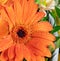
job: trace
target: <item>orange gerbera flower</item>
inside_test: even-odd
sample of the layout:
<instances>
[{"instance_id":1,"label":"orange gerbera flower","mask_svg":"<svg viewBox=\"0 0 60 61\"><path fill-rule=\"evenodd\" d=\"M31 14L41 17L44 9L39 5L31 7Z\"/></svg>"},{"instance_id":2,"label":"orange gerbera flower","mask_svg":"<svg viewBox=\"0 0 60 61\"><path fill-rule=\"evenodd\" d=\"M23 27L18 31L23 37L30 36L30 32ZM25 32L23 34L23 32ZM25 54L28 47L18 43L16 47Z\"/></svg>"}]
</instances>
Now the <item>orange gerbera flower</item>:
<instances>
[{"instance_id":1,"label":"orange gerbera flower","mask_svg":"<svg viewBox=\"0 0 60 61\"><path fill-rule=\"evenodd\" d=\"M55 40L55 37L51 34L48 32L52 30L52 27L50 23L48 22L39 21L41 22L38 21L41 20L42 17L44 17L45 13L41 11L37 12L38 8L38 6L39 5L35 4L34 0L14 0L13 3L13 5L4 5L4 7L0 8L0 52L2 52L0 57L1 61L24 61L25 58L27 61L45 61L45 58L43 57L51 57L51 54L48 48L49 45L51 45L55 48L53 41Z\"/></svg>"}]
</instances>

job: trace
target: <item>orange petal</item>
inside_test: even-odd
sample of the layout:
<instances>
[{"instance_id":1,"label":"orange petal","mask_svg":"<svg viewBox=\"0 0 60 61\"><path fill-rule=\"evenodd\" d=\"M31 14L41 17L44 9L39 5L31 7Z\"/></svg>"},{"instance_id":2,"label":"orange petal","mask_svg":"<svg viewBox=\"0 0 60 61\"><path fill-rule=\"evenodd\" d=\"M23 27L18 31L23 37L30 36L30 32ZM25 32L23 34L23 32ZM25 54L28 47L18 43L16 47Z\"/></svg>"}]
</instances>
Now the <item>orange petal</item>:
<instances>
[{"instance_id":1,"label":"orange petal","mask_svg":"<svg viewBox=\"0 0 60 61\"><path fill-rule=\"evenodd\" d=\"M8 16L5 10L3 9L0 10L2 20L6 20L9 24L9 30L11 30L13 26L13 25Z\"/></svg>"},{"instance_id":2,"label":"orange petal","mask_svg":"<svg viewBox=\"0 0 60 61\"><path fill-rule=\"evenodd\" d=\"M32 49L34 51L38 53L39 52L40 55L42 55L42 56L48 56L48 57L51 57L51 54L50 51L47 48L50 45L52 45L52 47L54 47L55 48L55 45L53 44L53 42L44 39L40 39L40 38L34 38L27 44L28 45L28 48L30 46L30 49ZM47 54L46 52L48 52ZM36 50L39 50L39 51ZM44 54L46 54L44 55ZM39 51L40 51L40 52Z\"/></svg>"},{"instance_id":3,"label":"orange petal","mask_svg":"<svg viewBox=\"0 0 60 61\"><path fill-rule=\"evenodd\" d=\"M23 44L18 44L17 42L16 47L16 51L15 49L16 57L15 61L20 61L21 60L22 61L23 57L24 59L23 54Z\"/></svg>"},{"instance_id":4,"label":"orange petal","mask_svg":"<svg viewBox=\"0 0 60 61\"><path fill-rule=\"evenodd\" d=\"M33 17L36 13L38 8L37 4L35 4L33 0L29 0L28 3L28 8L29 6L28 11L29 15L28 13L27 16L26 24L29 24Z\"/></svg>"},{"instance_id":5,"label":"orange petal","mask_svg":"<svg viewBox=\"0 0 60 61\"><path fill-rule=\"evenodd\" d=\"M33 31L51 31L52 29L52 25L48 22L39 22L35 24L32 26Z\"/></svg>"},{"instance_id":6,"label":"orange petal","mask_svg":"<svg viewBox=\"0 0 60 61\"><path fill-rule=\"evenodd\" d=\"M38 7L34 0L29 0L28 2L29 8L28 13L29 13L28 17L29 19L31 15L32 18L32 15L33 17L36 12L38 8Z\"/></svg>"},{"instance_id":7,"label":"orange petal","mask_svg":"<svg viewBox=\"0 0 60 61\"><path fill-rule=\"evenodd\" d=\"M40 20L45 16L45 14L42 10L41 12L37 12L33 18L30 20L33 21L29 24L34 24L38 22Z\"/></svg>"},{"instance_id":8,"label":"orange petal","mask_svg":"<svg viewBox=\"0 0 60 61\"><path fill-rule=\"evenodd\" d=\"M42 43L42 45L47 47L51 45L54 49L55 48L55 44L51 41L41 38L32 38L31 41L30 40L28 44L37 45L38 45L39 48L41 45Z\"/></svg>"},{"instance_id":9,"label":"orange petal","mask_svg":"<svg viewBox=\"0 0 60 61\"><path fill-rule=\"evenodd\" d=\"M23 61L21 60L17 57L15 57L15 61Z\"/></svg>"},{"instance_id":10,"label":"orange petal","mask_svg":"<svg viewBox=\"0 0 60 61\"><path fill-rule=\"evenodd\" d=\"M36 57L32 52L31 57L31 61L36 61Z\"/></svg>"},{"instance_id":11,"label":"orange petal","mask_svg":"<svg viewBox=\"0 0 60 61\"><path fill-rule=\"evenodd\" d=\"M40 20L45 16L45 13L43 12L37 12L33 17L29 16L31 17L26 21L30 21L28 23L28 25L32 25L36 23Z\"/></svg>"},{"instance_id":12,"label":"orange petal","mask_svg":"<svg viewBox=\"0 0 60 61\"><path fill-rule=\"evenodd\" d=\"M40 41L43 45L47 46L47 47L51 45L55 50L55 44L52 42L48 40L46 40L42 38L41 37Z\"/></svg>"},{"instance_id":13,"label":"orange petal","mask_svg":"<svg viewBox=\"0 0 60 61\"><path fill-rule=\"evenodd\" d=\"M35 55L39 55L44 56L44 54L38 49L31 44L29 42L27 45L31 52ZM36 45L36 44L35 43L35 45Z\"/></svg>"},{"instance_id":14,"label":"orange petal","mask_svg":"<svg viewBox=\"0 0 60 61\"><path fill-rule=\"evenodd\" d=\"M50 57L51 57L51 53L47 47L43 46L40 47L42 48L35 46L41 51L43 51L41 52L45 55L43 56Z\"/></svg>"},{"instance_id":15,"label":"orange petal","mask_svg":"<svg viewBox=\"0 0 60 61\"><path fill-rule=\"evenodd\" d=\"M31 59L31 55L29 50L27 46L26 48L25 44L23 47L24 58L28 61L32 60Z\"/></svg>"},{"instance_id":16,"label":"orange petal","mask_svg":"<svg viewBox=\"0 0 60 61\"><path fill-rule=\"evenodd\" d=\"M7 0L6 4L4 5L9 6L11 5L12 6L13 4L13 0Z\"/></svg>"},{"instance_id":17,"label":"orange petal","mask_svg":"<svg viewBox=\"0 0 60 61\"><path fill-rule=\"evenodd\" d=\"M9 60L14 58L15 52L14 54L14 50L15 46L13 44L8 50L8 56Z\"/></svg>"},{"instance_id":18,"label":"orange petal","mask_svg":"<svg viewBox=\"0 0 60 61\"><path fill-rule=\"evenodd\" d=\"M44 45L48 47L49 46L51 45L55 50L55 45L53 41L52 43L52 41L41 38L40 37L40 42Z\"/></svg>"},{"instance_id":19,"label":"orange petal","mask_svg":"<svg viewBox=\"0 0 60 61\"><path fill-rule=\"evenodd\" d=\"M10 59L12 60L8 60L10 61L14 61L14 59Z\"/></svg>"},{"instance_id":20,"label":"orange petal","mask_svg":"<svg viewBox=\"0 0 60 61\"><path fill-rule=\"evenodd\" d=\"M15 0L14 3L14 7L16 18L16 23L18 24L22 24L23 23L22 20L22 8L20 2L19 4L19 0Z\"/></svg>"},{"instance_id":21,"label":"orange petal","mask_svg":"<svg viewBox=\"0 0 60 61\"><path fill-rule=\"evenodd\" d=\"M51 41L55 41L55 36L50 33L46 32L34 32L36 33L32 33L32 37L36 37L46 39Z\"/></svg>"},{"instance_id":22,"label":"orange petal","mask_svg":"<svg viewBox=\"0 0 60 61\"><path fill-rule=\"evenodd\" d=\"M23 1L24 0L19 0L19 2L22 6Z\"/></svg>"},{"instance_id":23,"label":"orange petal","mask_svg":"<svg viewBox=\"0 0 60 61\"><path fill-rule=\"evenodd\" d=\"M7 35L9 31L8 28L8 23L6 21L0 20L0 38L2 38Z\"/></svg>"},{"instance_id":24,"label":"orange petal","mask_svg":"<svg viewBox=\"0 0 60 61\"><path fill-rule=\"evenodd\" d=\"M8 0L0 0L0 4L5 4L7 1Z\"/></svg>"},{"instance_id":25,"label":"orange petal","mask_svg":"<svg viewBox=\"0 0 60 61\"><path fill-rule=\"evenodd\" d=\"M7 51L8 50L6 50L2 52L0 56L0 60L3 61L7 61L8 60Z\"/></svg>"},{"instance_id":26,"label":"orange petal","mask_svg":"<svg viewBox=\"0 0 60 61\"><path fill-rule=\"evenodd\" d=\"M2 39L0 39L0 52L5 50L9 48L13 43L13 41L10 35Z\"/></svg>"},{"instance_id":27,"label":"orange petal","mask_svg":"<svg viewBox=\"0 0 60 61\"><path fill-rule=\"evenodd\" d=\"M52 56L50 51L49 48L47 48L43 46L42 48L44 49L42 50L46 57L51 57Z\"/></svg>"},{"instance_id":28,"label":"orange petal","mask_svg":"<svg viewBox=\"0 0 60 61\"><path fill-rule=\"evenodd\" d=\"M41 45L42 43L42 45L48 47L46 46L51 45L44 42L45 39L36 38L32 38L31 41L30 40L28 44L34 45L38 45L39 48Z\"/></svg>"},{"instance_id":29,"label":"orange petal","mask_svg":"<svg viewBox=\"0 0 60 61\"><path fill-rule=\"evenodd\" d=\"M45 61L45 58L40 56L37 56L36 61Z\"/></svg>"},{"instance_id":30,"label":"orange petal","mask_svg":"<svg viewBox=\"0 0 60 61\"><path fill-rule=\"evenodd\" d=\"M4 7L6 8L8 15L14 25L15 25L15 14L13 9L12 6L8 6Z\"/></svg>"},{"instance_id":31,"label":"orange petal","mask_svg":"<svg viewBox=\"0 0 60 61\"><path fill-rule=\"evenodd\" d=\"M37 41L35 44L31 43L29 44L33 46L32 47L36 48L37 50L41 51L44 56L51 57L51 53L50 52L47 48L47 47L42 44L41 46L41 43L37 43Z\"/></svg>"},{"instance_id":32,"label":"orange petal","mask_svg":"<svg viewBox=\"0 0 60 61\"><path fill-rule=\"evenodd\" d=\"M22 5L23 11L23 20L25 24L28 14L28 8L29 10L28 5L28 1L26 0L21 0L23 1Z\"/></svg>"}]
</instances>

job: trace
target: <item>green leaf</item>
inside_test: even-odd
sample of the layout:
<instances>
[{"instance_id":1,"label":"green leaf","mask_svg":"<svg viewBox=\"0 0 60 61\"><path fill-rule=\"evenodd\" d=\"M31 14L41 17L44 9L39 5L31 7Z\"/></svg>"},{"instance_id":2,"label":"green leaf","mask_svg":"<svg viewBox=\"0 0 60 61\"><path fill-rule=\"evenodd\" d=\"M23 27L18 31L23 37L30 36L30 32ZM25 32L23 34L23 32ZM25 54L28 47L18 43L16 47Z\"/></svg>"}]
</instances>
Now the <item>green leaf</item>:
<instances>
[{"instance_id":1,"label":"green leaf","mask_svg":"<svg viewBox=\"0 0 60 61\"><path fill-rule=\"evenodd\" d=\"M60 0L58 0L59 5L60 4Z\"/></svg>"},{"instance_id":2,"label":"green leaf","mask_svg":"<svg viewBox=\"0 0 60 61\"><path fill-rule=\"evenodd\" d=\"M41 4L45 6L46 6L46 0L35 0L36 3L40 5Z\"/></svg>"},{"instance_id":3,"label":"green leaf","mask_svg":"<svg viewBox=\"0 0 60 61\"><path fill-rule=\"evenodd\" d=\"M55 49L54 49L50 44L49 49L51 52L52 53L53 53Z\"/></svg>"},{"instance_id":4,"label":"green leaf","mask_svg":"<svg viewBox=\"0 0 60 61\"><path fill-rule=\"evenodd\" d=\"M43 20L40 21L49 21L47 19L49 18L47 16L41 19Z\"/></svg>"},{"instance_id":5,"label":"green leaf","mask_svg":"<svg viewBox=\"0 0 60 61\"><path fill-rule=\"evenodd\" d=\"M60 38L54 43L56 43L56 47L59 48L60 48Z\"/></svg>"},{"instance_id":6,"label":"green leaf","mask_svg":"<svg viewBox=\"0 0 60 61\"><path fill-rule=\"evenodd\" d=\"M40 4L40 0L36 0L34 1L38 4Z\"/></svg>"},{"instance_id":7,"label":"green leaf","mask_svg":"<svg viewBox=\"0 0 60 61\"><path fill-rule=\"evenodd\" d=\"M53 30L51 32L52 34L60 30L60 26L55 26Z\"/></svg>"},{"instance_id":8,"label":"green leaf","mask_svg":"<svg viewBox=\"0 0 60 61\"><path fill-rule=\"evenodd\" d=\"M45 61L48 61L48 58L45 58Z\"/></svg>"},{"instance_id":9,"label":"green leaf","mask_svg":"<svg viewBox=\"0 0 60 61\"><path fill-rule=\"evenodd\" d=\"M51 11L49 12L54 19L56 18L56 16L55 11Z\"/></svg>"},{"instance_id":10,"label":"green leaf","mask_svg":"<svg viewBox=\"0 0 60 61\"><path fill-rule=\"evenodd\" d=\"M56 36L56 42L59 38L60 40L60 36Z\"/></svg>"},{"instance_id":11,"label":"green leaf","mask_svg":"<svg viewBox=\"0 0 60 61\"><path fill-rule=\"evenodd\" d=\"M60 19L60 6L56 6L55 9L58 16Z\"/></svg>"}]
</instances>

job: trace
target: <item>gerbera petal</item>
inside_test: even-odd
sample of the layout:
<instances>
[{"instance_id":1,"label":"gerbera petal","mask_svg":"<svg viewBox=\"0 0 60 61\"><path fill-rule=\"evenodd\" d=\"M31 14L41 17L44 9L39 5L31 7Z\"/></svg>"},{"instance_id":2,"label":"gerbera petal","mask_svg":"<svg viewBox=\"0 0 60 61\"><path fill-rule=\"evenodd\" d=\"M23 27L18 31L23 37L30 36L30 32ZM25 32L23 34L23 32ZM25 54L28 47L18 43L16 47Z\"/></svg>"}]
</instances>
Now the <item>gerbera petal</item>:
<instances>
[{"instance_id":1,"label":"gerbera petal","mask_svg":"<svg viewBox=\"0 0 60 61\"><path fill-rule=\"evenodd\" d=\"M55 41L55 36L50 33L46 32L40 32L42 31L38 32L32 33L32 37L36 37L46 39L51 41Z\"/></svg>"},{"instance_id":2,"label":"gerbera petal","mask_svg":"<svg viewBox=\"0 0 60 61\"><path fill-rule=\"evenodd\" d=\"M7 1L8 0L0 0L0 4L5 4Z\"/></svg>"},{"instance_id":3,"label":"gerbera petal","mask_svg":"<svg viewBox=\"0 0 60 61\"><path fill-rule=\"evenodd\" d=\"M42 46L43 49L39 49L45 54L46 57L51 57L52 56L50 51L49 48Z\"/></svg>"},{"instance_id":4,"label":"gerbera petal","mask_svg":"<svg viewBox=\"0 0 60 61\"><path fill-rule=\"evenodd\" d=\"M27 16L26 24L29 24L30 23L30 19L31 21L33 17L36 13L38 8L37 4L34 4L36 3L32 0L31 1L29 0L28 3L28 8L29 6L28 11L29 14ZM30 9L29 10L29 8L30 8Z\"/></svg>"},{"instance_id":5,"label":"gerbera petal","mask_svg":"<svg viewBox=\"0 0 60 61\"><path fill-rule=\"evenodd\" d=\"M46 40L42 38L40 40L41 43L47 46L47 47L51 45L55 50L55 44L49 40Z\"/></svg>"},{"instance_id":6,"label":"gerbera petal","mask_svg":"<svg viewBox=\"0 0 60 61\"><path fill-rule=\"evenodd\" d=\"M35 44L31 43L30 44L31 46L42 52L43 55L49 57L51 57L51 54L47 47L43 45L41 45L41 43L36 42ZM37 38L37 40L38 40L38 39ZM34 39L34 41L35 41L35 40ZM41 47L40 48L40 46L41 46ZM43 48L43 46L44 46L44 47ZM44 55L44 54L45 54L46 55Z\"/></svg>"},{"instance_id":7,"label":"gerbera petal","mask_svg":"<svg viewBox=\"0 0 60 61\"><path fill-rule=\"evenodd\" d=\"M38 12L37 12L35 16L34 16L32 20L34 21L32 23L34 24L40 20L45 16L45 13L42 11Z\"/></svg>"},{"instance_id":8,"label":"gerbera petal","mask_svg":"<svg viewBox=\"0 0 60 61\"><path fill-rule=\"evenodd\" d=\"M17 57L15 57L15 61L22 61Z\"/></svg>"},{"instance_id":9,"label":"gerbera petal","mask_svg":"<svg viewBox=\"0 0 60 61\"><path fill-rule=\"evenodd\" d=\"M7 0L6 4L4 5L9 6L9 5L13 6L13 0Z\"/></svg>"},{"instance_id":10,"label":"gerbera petal","mask_svg":"<svg viewBox=\"0 0 60 61\"><path fill-rule=\"evenodd\" d=\"M36 61L45 61L45 58L40 56L37 56Z\"/></svg>"},{"instance_id":11,"label":"gerbera petal","mask_svg":"<svg viewBox=\"0 0 60 61\"><path fill-rule=\"evenodd\" d=\"M14 52L15 46L13 44L8 50L8 57L10 60L14 58L15 53Z\"/></svg>"},{"instance_id":12,"label":"gerbera petal","mask_svg":"<svg viewBox=\"0 0 60 61\"><path fill-rule=\"evenodd\" d=\"M44 56L44 54L35 47L33 45L29 44L27 44L27 45L31 52L35 55L39 55Z\"/></svg>"},{"instance_id":13,"label":"gerbera petal","mask_svg":"<svg viewBox=\"0 0 60 61\"><path fill-rule=\"evenodd\" d=\"M9 48L13 43L13 41L10 35L2 39L0 39L0 52L5 50Z\"/></svg>"},{"instance_id":14,"label":"gerbera petal","mask_svg":"<svg viewBox=\"0 0 60 61\"><path fill-rule=\"evenodd\" d=\"M36 45L37 44L40 48L41 44L42 44L42 45L47 47L47 46L51 44L47 42L48 43L44 43L48 40L37 38L32 38L31 41L28 42L28 44L31 44Z\"/></svg>"},{"instance_id":15,"label":"gerbera petal","mask_svg":"<svg viewBox=\"0 0 60 61\"><path fill-rule=\"evenodd\" d=\"M2 20L6 20L9 24L9 30L11 30L13 26L13 25L6 12L4 9L1 9L0 11Z\"/></svg>"},{"instance_id":16,"label":"gerbera petal","mask_svg":"<svg viewBox=\"0 0 60 61\"><path fill-rule=\"evenodd\" d=\"M29 44L36 45L39 47L41 46L42 43L42 45L47 47L51 45L54 49L55 47L54 43L48 40L41 38L33 38L29 43Z\"/></svg>"},{"instance_id":17,"label":"gerbera petal","mask_svg":"<svg viewBox=\"0 0 60 61\"><path fill-rule=\"evenodd\" d=\"M45 16L45 13L41 11L42 12L37 12L33 17L29 16L31 17L26 21L30 21L26 23L29 25L29 26L34 24L38 22L40 20Z\"/></svg>"},{"instance_id":18,"label":"gerbera petal","mask_svg":"<svg viewBox=\"0 0 60 61\"><path fill-rule=\"evenodd\" d=\"M28 1L26 0L21 0L23 1L22 5L23 11L23 21L25 24L28 14L28 8L29 10L28 5Z\"/></svg>"},{"instance_id":19,"label":"gerbera petal","mask_svg":"<svg viewBox=\"0 0 60 61\"><path fill-rule=\"evenodd\" d=\"M9 31L8 30L8 23L6 21L0 20L0 38L2 38L7 35Z\"/></svg>"},{"instance_id":20,"label":"gerbera petal","mask_svg":"<svg viewBox=\"0 0 60 61\"><path fill-rule=\"evenodd\" d=\"M15 49L16 57L15 61L19 61L23 59L24 58L23 55L23 44L19 44L17 43L15 48L16 50Z\"/></svg>"},{"instance_id":21,"label":"gerbera petal","mask_svg":"<svg viewBox=\"0 0 60 61\"><path fill-rule=\"evenodd\" d=\"M19 2L22 6L23 1L24 0L19 0Z\"/></svg>"},{"instance_id":22,"label":"gerbera petal","mask_svg":"<svg viewBox=\"0 0 60 61\"><path fill-rule=\"evenodd\" d=\"M8 50L6 50L2 52L0 56L0 60L3 61L7 61L8 60L7 51Z\"/></svg>"},{"instance_id":23,"label":"gerbera petal","mask_svg":"<svg viewBox=\"0 0 60 61\"><path fill-rule=\"evenodd\" d=\"M51 54L48 48L46 48L50 46L48 45L52 45L55 49L55 44L54 46L53 42L45 40L46 39L35 38L33 39L27 44L30 49L31 49L33 53L39 55L40 54L42 56L52 57L51 56ZM42 44L42 45L41 46L41 44ZM44 55L44 54L45 54L46 55ZM38 53L39 53L39 54L38 54Z\"/></svg>"},{"instance_id":24,"label":"gerbera petal","mask_svg":"<svg viewBox=\"0 0 60 61\"><path fill-rule=\"evenodd\" d=\"M4 7L6 8L8 15L13 24L15 25L15 14L13 9L12 6L8 6Z\"/></svg>"},{"instance_id":25,"label":"gerbera petal","mask_svg":"<svg viewBox=\"0 0 60 61\"><path fill-rule=\"evenodd\" d=\"M35 24L32 26L32 29L35 31L51 31L53 29L51 24L48 22L39 22Z\"/></svg>"},{"instance_id":26,"label":"gerbera petal","mask_svg":"<svg viewBox=\"0 0 60 61\"><path fill-rule=\"evenodd\" d=\"M47 47L41 46L41 48L36 46L36 48L37 48L41 51L43 51L41 52L46 55L43 56L50 57L51 57L51 53Z\"/></svg>"},{"instance_id":27,"label":"gerbera petal","mask_svg":"<svg viewBox=\"0 0 60 61\"><path fill-rule=\"evenodd\" d=\"M32 60L31 59L31 55L29 50L27 46L26 48L25 44L23 47L24 58L28 61Z\"/></svg>"},{"instance_id":28,"label":"gerbera petal","mask_svg":"<svg viewBox=\"0 0 60 61\"><path fill-rule=\"evenodd\" d=\"M36 5L34 0L29 0L28 2L29 8L30 8L28 12L29 12L28 18L34 16L34 15L37 11L38 8L37 3Z\"/></svg>"},{"instance_id":29,"label":"gerbera petal","mask_svg":"<svg viewBox=\"0 0 60 61\"><path fill-rule=\"evenodd\" d=\"M36 61L36 57L32 52L31 55L31 61Z\"/></svg>"},{"instance_id":30,"label":"gerbera petal","mask_svg":"<svg viewBox=\"0 0 60 61\"><path fill-rule=\"evenodd\" d=\"M16 18L16 23L18 24L22 24L23 23L22 20L22 13L23 13L21 5L19 2L19 0L15 0L14 3L14 9L16 16L15 14ZM20 14L19 15L19 13L20 13Z\"/></svg>"}]
</instances>

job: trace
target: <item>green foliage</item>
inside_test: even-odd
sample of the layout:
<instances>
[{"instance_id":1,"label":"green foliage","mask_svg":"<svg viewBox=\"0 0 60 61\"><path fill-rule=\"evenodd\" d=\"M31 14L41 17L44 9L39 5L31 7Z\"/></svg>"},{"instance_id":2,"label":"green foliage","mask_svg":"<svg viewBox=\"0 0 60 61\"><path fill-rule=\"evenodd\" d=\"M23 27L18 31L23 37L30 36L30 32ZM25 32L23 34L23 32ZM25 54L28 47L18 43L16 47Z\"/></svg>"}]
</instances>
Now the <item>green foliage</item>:
<instances>
[{"instance_id":1,"label":"green foliage","mask_svg":"<svg viewBox=\"0 0 60 61\"><path fill-rule=\"evenodd\" d=\"M60 4L60 0L58 0L59 5Z\"/></svg>"},{"instance_id":2,"label":"green foliage","mask_svg":"<svg viewBox=\"0 0 60 61\"><path fill-rule=\"evenodd\" d=\"M60 26L55 26L53 30L51 32L52 34L60 30Z\"/></svg>"},{"instance_id":3,"label":"green foliage","mask_svg":"<svg viewBox=\"0 0 60 61\"><path fill-rule=\"evenodd\" d=\"M48 61L48 58L45 58L45 61Z\"/></svg>"},{"instance_id":4,"label":"green foliage","mask_svg":"<svg viewBox=\"0 0 60 61\"><path fill-rule=\"evenodd\" d=\"M49 21L47 19L49 18L47 16L41 19L43 20L40 21Z\"/></svg>"},{"instance_id":5,"label":"green foliage","mask_svg":"<svg viewBox=\"0 0 60 61\"><path fill-rule=\"evenodd\" d=\"M51 52L52 53L53 53L55 49L54 49L50 44L49 49Z\"/></svg>"},{"instance_id":6,"label":"green foliage","mask_svg":"<svg viewBox=\"0 0 60 61\"><path fill-rule=\"evenodd\" d=\"M38 4L40 4L40 0L36 0L34 1Z\"/></svg>"},{"instance_id":7,"label":"green foliage","mask_svg":"<svg viewBox=\"0 0 60 61\"><path fill-rule=\"evenodd\" d=\"M46 0L35 0L36 3L40 5L41 4L45 6L46 6Z\"/></svg>"},{"instance_id":8,"label":"green foliage","mask_svg":"<svg viewBox=\"0 0 60 61\"><path fill-rule=\"evenodd\" d=\"M56 42L59 38L60 40L60 37L58 36L56 36Z\"/></svg>"},{"instance_id":9,"label":"green foliage","mask_svg":"<svg viewBox=\"0 0 60 61\"><path fill-rule=\"evenodd\" d=\"M56 44L56 48L60 48L60 38L54 43Z\"/></svg>"},{"instance_id":10,"label":"green foliage","mask_svg":"<svg viewBox=\"0 0 60 61\"><path fill-rule=\"evenodd\" d=\"M58 16L60 19L60 6L56 6L55 9Z\"/></svg>"},{"instance_id":11,"label":"green foliage","mask_svg":"<svg viewBox=\"0 0 60 61\"><path fill-rule=\"evenodd\" d=\"M49 12L54 19L56 20L56 17L57 15L55 10L53 10Z\"/></svg>"}]
</instances>

